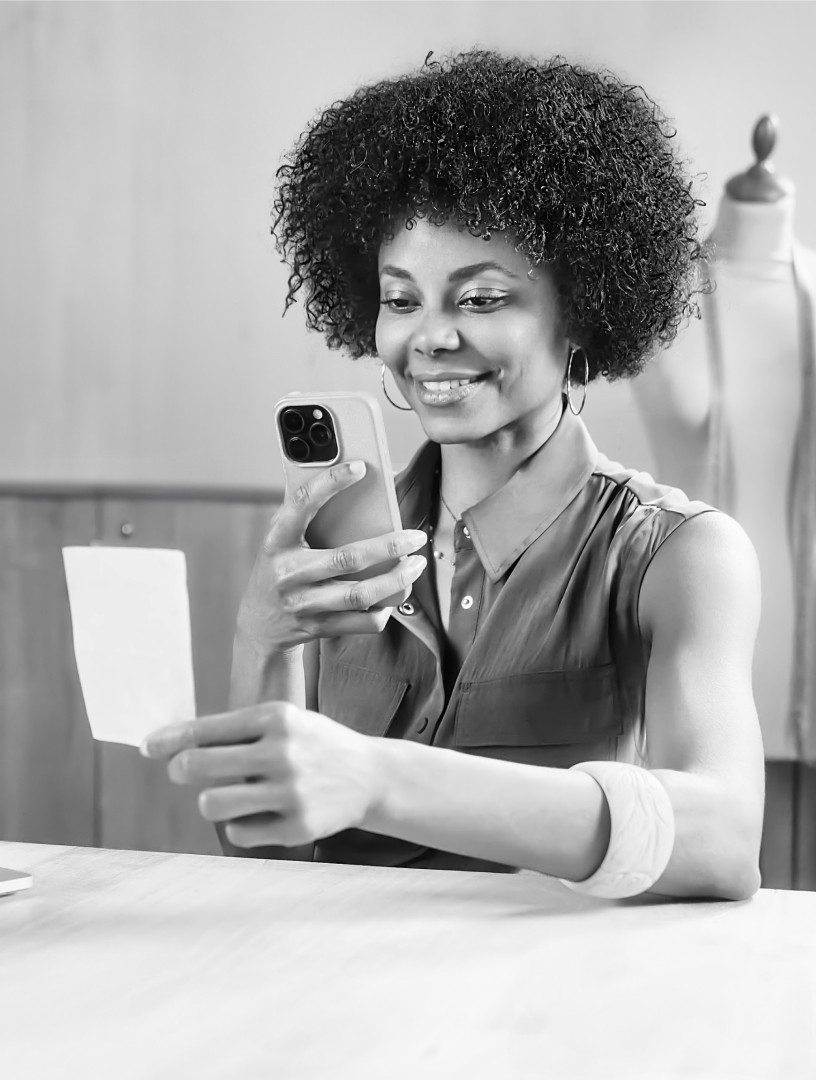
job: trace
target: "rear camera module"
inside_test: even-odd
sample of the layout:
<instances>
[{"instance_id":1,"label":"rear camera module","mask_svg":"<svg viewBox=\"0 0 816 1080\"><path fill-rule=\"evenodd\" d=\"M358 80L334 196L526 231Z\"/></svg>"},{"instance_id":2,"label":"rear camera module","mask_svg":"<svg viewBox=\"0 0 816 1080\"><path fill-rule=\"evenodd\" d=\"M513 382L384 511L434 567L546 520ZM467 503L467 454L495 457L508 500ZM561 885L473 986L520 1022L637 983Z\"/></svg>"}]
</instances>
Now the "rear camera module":
<instances>
[{"instance_id":1,"label":"rear camera module","mask_svg":"<svg viewBox=\"0 0 816 1080\"><path fill-rule=\"evenodd\" d=\"M285 455L292 461L307 465L330 464L338 460L339 450L333 417L329 411L313 402L309 403L288 405L279 411L277 421Z\"/></svg>"}]
</instances>

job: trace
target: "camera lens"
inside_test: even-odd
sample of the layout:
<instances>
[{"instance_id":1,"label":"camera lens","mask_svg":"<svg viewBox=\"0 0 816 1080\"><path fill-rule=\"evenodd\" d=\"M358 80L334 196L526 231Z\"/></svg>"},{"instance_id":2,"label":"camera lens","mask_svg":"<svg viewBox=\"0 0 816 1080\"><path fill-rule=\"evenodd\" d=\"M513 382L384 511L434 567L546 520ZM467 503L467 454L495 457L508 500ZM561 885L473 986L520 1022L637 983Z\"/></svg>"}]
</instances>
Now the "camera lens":
<instances>
[{"instance_id":1,"label":"camera lens","mask_svg":"<svg viewBox=\"0 0 816 1080\"><path fill-rule=\"evenodd\" d=\"M283 427L287 432L294 433L302 431L305 425L305 421L300 413L293 409L287 409L282 413L281 422Z\"/></svg>"},{"instance_id":2,"label":"camera lens","mask_svg":"<svg viewBox=\"0 0 816 1080\"><path fill-rule=\"evenodd\" d=\"M313 444L320 447L326 446L332 441L332 434L330 430L325 424L319 423L313 423L309 431L309 436Z\"/></svg>"},{"instance_id":3,"label":"camera lens","mask_svg":"<svg viewBox=\"0 0 816 1080\"><path fill-rule=\"evenodd\" d=\"M287 447L290 456L293 460L300 461L306 461L310 456L311 451L307 442L301 438L295 437L290 440Z\"/></svg>"}]
</instances>

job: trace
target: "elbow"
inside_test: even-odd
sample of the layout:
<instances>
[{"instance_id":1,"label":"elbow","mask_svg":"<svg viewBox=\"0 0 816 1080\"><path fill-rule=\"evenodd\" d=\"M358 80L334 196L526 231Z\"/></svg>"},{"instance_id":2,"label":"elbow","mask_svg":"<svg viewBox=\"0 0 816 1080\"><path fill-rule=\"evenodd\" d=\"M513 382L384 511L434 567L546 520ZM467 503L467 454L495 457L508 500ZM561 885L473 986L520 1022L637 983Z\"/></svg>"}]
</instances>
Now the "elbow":
<instances>
[{"instance_id":1,"label":"elbow","mask_svg":"<svg viewBox=\"0 0 816 1080\"><path fill-rule=\"evenodd\" d=\"M737 798L718 787L706 784L697 788L695 800L687 799L685 807L675 816L677 829L673 854L663 878L655 884L654 891L663 895L719 900L744 901L754 896L761 886L759 859L762 830L763 800L756 798ZM677 792L678 803L685 793L682 789Z\"/></svg>"},{"instance_id":2,"label":"elbow","mask_svg":"<svg viewBox=\"0 0 816 1080\"><path fill-rule=\"evenodd\" d=\"M742 901L749 900L759 889L761 885L761 876L757 858L747 857L733 860L733 864L717 883L717 889L716 898L734 901Z\"/></svg>"},{"instance_id":3,"label":"elbow","mask_svg":"<svg viewBox=\"0 0 816 1080\"><path fill-rule=\"evenodd\" d=\"M713 894L715 898L736 901L749 900L761 888L761 875L759 865L759 855L762 827L761 818L751 813L736 815L721 832L718 842L712 850L718 854L709 863L713 876Z\"/></svg>"},{"instance_id":4,"label":"elbow","mask_svg":"<svg viewBox=\"0 0 816 1080\"><path fill-rule=\"evenodd\" d=\"M744 901L749 899L761 888L761 877L759 861L764 811L764 798L760 800L739 801L723 823L719 847L722 853L719 897L723 899Z\"/></svg>"},{"instance_id":5,"label":"elbow","mask_svg":"<svg viewBox=\"0 0 816 1080\"><path fill-rule=\"evenodd\" d=\"M757 857L748 851L741 853L732 849L726 853L711 850L703 857L687 857L681 859L681 865L671 863L663 877L657 881L652 890L655 894L668 897L732 901L745 901L750 899L762 885Z\"/></svg>"}]
</instances>

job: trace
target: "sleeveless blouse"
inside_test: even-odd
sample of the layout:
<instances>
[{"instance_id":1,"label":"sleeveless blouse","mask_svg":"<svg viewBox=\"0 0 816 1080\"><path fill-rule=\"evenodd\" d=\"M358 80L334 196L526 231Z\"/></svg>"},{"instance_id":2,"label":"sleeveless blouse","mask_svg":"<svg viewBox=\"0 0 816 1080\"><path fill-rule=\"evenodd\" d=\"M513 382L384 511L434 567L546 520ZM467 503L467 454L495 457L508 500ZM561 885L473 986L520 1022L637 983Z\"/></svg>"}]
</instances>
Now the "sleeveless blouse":
<instances>
[{"instance_id":1,"label":"sleeveless blouse","mask_svg":"<svg viewBox=\"0 0 816 1080\"><path fill-rule=\"evenodd\" d=\"M434 560L426 547L427 566L406 603L397 608L382 633L321 640L318 710L366 735L403 739L533 765L566 768L585 760L617 760L649 766L644 707L649 645L638 625L638 601L644 573L658 548L685 521L713 508L608 460L596 450L582 421L566 409L552 437L496 492L464 513L455 533L456 558L448 633L442 628L433 580ZM316 843L315 860L448 869L508 870L513 869L357 830L347 830ZM440 446L427 442L396 480L403 527L427 529L438 494Z\"/></svg>"}]
</instances>

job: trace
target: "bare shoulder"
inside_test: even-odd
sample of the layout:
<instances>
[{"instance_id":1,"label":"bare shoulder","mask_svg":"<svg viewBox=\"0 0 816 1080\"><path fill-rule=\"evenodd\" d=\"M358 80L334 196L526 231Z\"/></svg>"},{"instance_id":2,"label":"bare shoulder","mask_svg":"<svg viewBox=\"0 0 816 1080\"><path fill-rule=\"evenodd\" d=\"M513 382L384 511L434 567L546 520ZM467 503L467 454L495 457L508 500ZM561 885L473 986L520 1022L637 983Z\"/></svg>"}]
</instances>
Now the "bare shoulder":
<instances>
[{"instance_id":1,"label":"bare shoulder","mask_svg":"<svg viewBox=\"0 0 816 1080\"><path fill-rule=\"evenodd\" d=\"M726 626L742 623L751 636L755 635L759 616L760 596L759 566L755 550L745 531L734 519L719 511L701 514L685 522L670 535L655 554L644 576L639 603L639 616L643 632L653 633L657 628L682 630L689 627Z\"/></svg>"}]
</instances>

